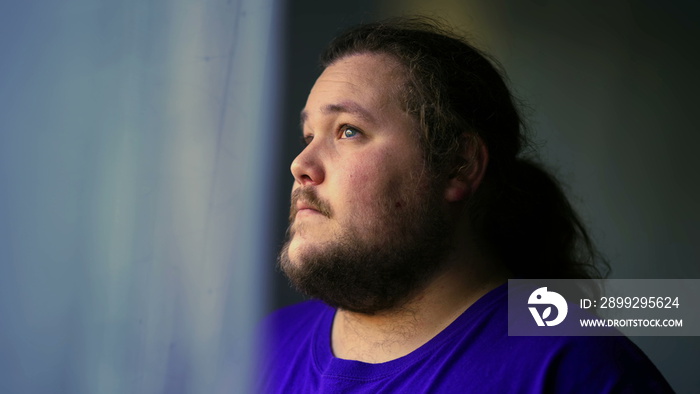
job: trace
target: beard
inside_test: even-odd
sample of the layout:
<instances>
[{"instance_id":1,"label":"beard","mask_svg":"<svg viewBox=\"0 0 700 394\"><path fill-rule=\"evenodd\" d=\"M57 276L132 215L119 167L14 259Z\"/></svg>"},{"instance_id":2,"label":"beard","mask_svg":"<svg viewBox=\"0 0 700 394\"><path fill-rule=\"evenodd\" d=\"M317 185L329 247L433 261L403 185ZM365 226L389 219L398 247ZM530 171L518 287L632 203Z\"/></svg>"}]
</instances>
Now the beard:
<instances>
[{"instance_id":1,"label":"beard","mask_svg":"<svg viewBox=\"0 0 700 394\"><path fill-rule=\"evenodd\" d=\"M301 198L319 208L319 212L330 218L332 213L328 204L318 199L313 189L299 189L294 192L290 220L292 224L278 260L279 266L296 289L310 297L318 299L333 307L364 314L370 314L398 309L427 286L428 282L435 277L442 267L448 250L448 221L446 213L440 209L441 200L435 190L428 193L407 195L399 200L404 202L399 209L393 199L384 201L377 205L374 217L361 227L355 223L342 226L343 231L335 240L313 246L306 246L300 251L296 263L290 260L289 249L294 233L294 219L296 215L296 200Z\"/></svg>"}]
</instances>

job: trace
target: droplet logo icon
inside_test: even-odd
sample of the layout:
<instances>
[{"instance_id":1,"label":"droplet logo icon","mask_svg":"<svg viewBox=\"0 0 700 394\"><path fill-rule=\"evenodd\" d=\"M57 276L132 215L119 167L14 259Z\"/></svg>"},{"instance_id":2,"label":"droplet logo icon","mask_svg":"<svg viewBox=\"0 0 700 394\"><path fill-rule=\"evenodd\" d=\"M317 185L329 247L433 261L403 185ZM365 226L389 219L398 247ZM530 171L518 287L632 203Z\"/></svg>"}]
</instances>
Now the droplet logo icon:
<instances>
[{"instance_id":1,"label":"droplet logo icon","mask_svg":"<svg viewBox=\"0 0 700 394\"><path fill-rule=\"evenodd\" d=\"M566 300L559 294L552 291L547 291L547 287L542 287L535 290L530 296L528 300L528 305L551 305L543 311L541 317L536 307L528 307L538 326L555 326L561 323L566 317L568 310L568 306ZM546 319L552 315L552 307L557 309L556 319L551 320Z\"/></svg>"}]
</instances>

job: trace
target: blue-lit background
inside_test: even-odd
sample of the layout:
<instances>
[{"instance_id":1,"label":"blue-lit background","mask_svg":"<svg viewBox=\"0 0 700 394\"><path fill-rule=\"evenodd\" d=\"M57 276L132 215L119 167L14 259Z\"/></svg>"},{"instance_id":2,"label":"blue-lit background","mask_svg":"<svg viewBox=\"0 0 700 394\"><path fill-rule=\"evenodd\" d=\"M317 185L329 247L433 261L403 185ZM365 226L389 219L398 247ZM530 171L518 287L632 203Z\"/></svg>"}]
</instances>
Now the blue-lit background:
<instances>
[{"instance_id":1,"label":"blue-lit background","mask_svg":"<svg viewBox=\"0 0 700 394\"><path fill-rule=\"evenodd\" d=\"M274 259L267 237L272 180L267 175L275 165L277 154L273 140L278 102L278 24L282 9L271 1L99 0L66 0L60 1L2 2L0 14L0 393L192 393L247 392L252 365L252 332L265 303L264 263Z\"/></svg>"}]
</instances>

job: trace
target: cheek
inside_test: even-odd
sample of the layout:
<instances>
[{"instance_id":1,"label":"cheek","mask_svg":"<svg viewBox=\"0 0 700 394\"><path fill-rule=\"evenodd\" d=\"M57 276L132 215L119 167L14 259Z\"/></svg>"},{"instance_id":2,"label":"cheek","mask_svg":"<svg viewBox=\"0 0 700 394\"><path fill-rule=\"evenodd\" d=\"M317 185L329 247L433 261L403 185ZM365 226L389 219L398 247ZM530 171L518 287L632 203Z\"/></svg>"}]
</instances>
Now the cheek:
<instances>
[{"instance_id":1,"label":"cheek","mask_svg":"<svg viewBox=\"0 0 700 394\"><path fill-rule=\"evenodd\" d=\"M378 210L385 212L389 210L400 210L407 206L407 198L413 187L407 180L406 174L402 174L396 171L383 170L379 167L370 166L356 169L356 171L347 174L341 188L346 194L338 201L344 201L346 207L350 207L354 214L359 216L376 215Z\"/></svg>"},{"instance_id":2,"label":"cheek","mask_svg":"<svg viewBox=\"0 0 700 394\"><path fill-rule=\"evenodd\" d=\"M339 192L344 193L337 201L343 201L345 206L350 208L354 215L366 216L373 212L376 216L378 210L385 214L405 210L408 206L412 194L420 193L418 184L416 163L403 161L400 157L396 157L391 149L379 149L365 153L343 158L341 167L337 169L340 176Z\"/></svg>"}]
</instances>

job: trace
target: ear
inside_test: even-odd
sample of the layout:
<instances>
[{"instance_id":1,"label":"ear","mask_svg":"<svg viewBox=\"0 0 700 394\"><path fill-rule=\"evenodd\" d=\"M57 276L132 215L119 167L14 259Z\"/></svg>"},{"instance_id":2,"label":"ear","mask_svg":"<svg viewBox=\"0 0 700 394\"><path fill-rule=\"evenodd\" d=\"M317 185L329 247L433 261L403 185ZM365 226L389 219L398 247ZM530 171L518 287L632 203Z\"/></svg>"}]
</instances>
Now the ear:
<instances>
[{"instance_id":1,"label":"ear","mask_svg":"<svg viewBox=\"0 0 700 394\"><path fill-rule=\"evenodd\" d=\"M488 150L482 139L474 133L464 133L460 141L460 145L456 159L455 168L450 175L447 184L445 191L445 199L449 202L456 202L463 201L474 193L479 186L483 178L488 162Z\"/></svg>"}]
</instances>

